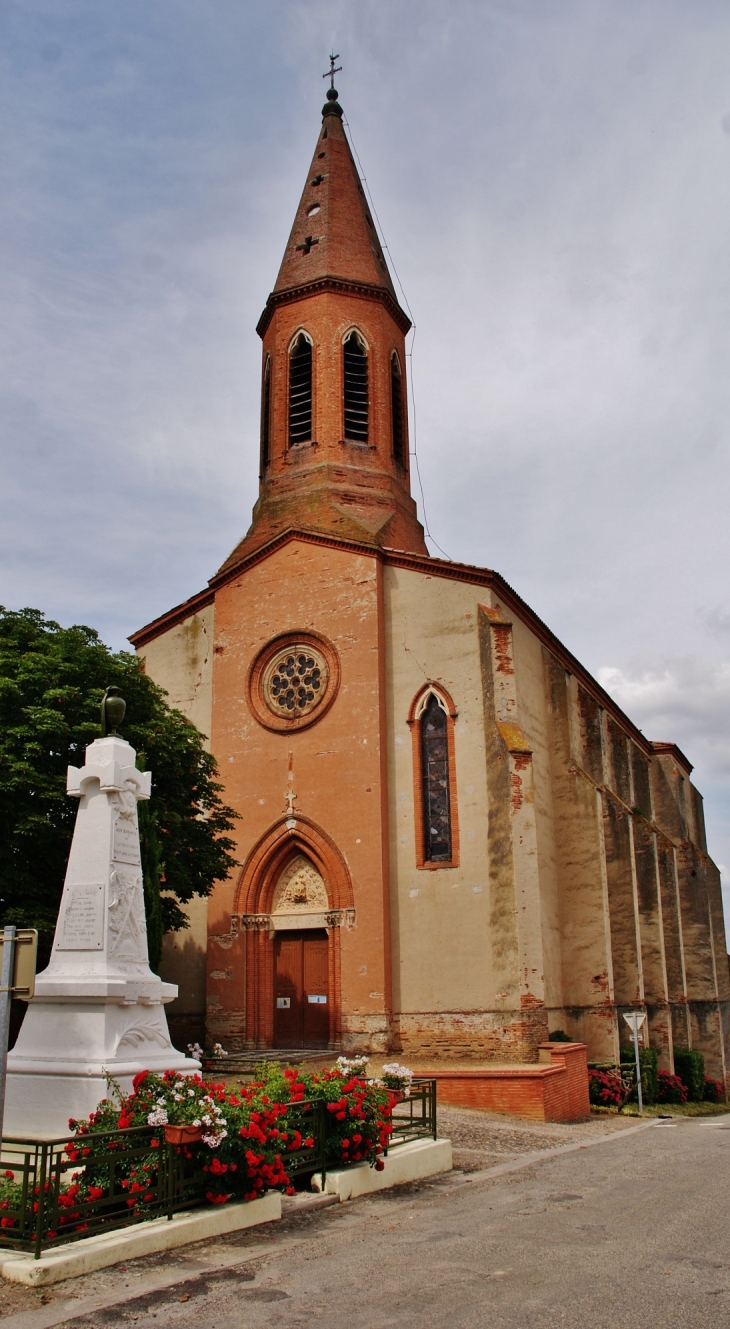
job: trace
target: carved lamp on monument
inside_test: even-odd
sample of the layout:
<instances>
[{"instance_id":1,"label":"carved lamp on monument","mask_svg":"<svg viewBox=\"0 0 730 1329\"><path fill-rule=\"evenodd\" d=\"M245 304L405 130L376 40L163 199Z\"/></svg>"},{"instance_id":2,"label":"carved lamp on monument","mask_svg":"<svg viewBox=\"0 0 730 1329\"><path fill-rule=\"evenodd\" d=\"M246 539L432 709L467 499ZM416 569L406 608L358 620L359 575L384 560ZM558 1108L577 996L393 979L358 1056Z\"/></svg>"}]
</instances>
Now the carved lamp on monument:
<instances>
[{"instance_id":1,"label":"carved lamp on monument","mask_svg":"<svg viewBox=\"0 0 730 1329\"><path fill-rule=\"evenodd\" d=\"M177 996L177 986L162 981L149 967L137 809L137 801L150 798L151 774L135 769L136 752L116 731L127 709L117 690L109 688L102 704L102 737L87 748L84 768L68 767L67 793L80 800L50 962L38 978L15 1048L9 1053L4 1131L6 1135L56 1135L67 1131L69 1117L86 1118L107 1093L107 1075L113 1076L126 1092L139 1070L196 1072L200 1065L172 1048L163 1005Z\"/></svg>"}]
</instances>

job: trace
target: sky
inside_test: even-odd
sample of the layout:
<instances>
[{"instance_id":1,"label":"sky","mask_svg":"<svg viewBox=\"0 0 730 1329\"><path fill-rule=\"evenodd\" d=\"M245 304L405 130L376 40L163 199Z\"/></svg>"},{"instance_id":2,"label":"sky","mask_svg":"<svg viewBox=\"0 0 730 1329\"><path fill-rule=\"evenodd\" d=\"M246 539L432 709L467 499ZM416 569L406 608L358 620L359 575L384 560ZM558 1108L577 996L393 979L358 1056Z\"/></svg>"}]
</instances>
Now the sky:
<instances>
[{"instance_id":1,"label":"sky","mask_svg":"<svg viewBox=\"0 0 730 1329\"><path fill-rule=\"evenodd\" d=\"M415 439L432 552L499 570L651 738L677 742L692 762L705 801L710 850L730 881L730 588L728 584L730 381L730 7L721 0L221 0L5 0L0 15L0 601L12 609L31 604L64 624L89 623L116 649L129 633L202 588L246 530L257 489L260 345L254 328L278 269L318 132L330 49L340 55L337 87L388 250L416 325L412 348Z\"/></svg>"}]
</instances>

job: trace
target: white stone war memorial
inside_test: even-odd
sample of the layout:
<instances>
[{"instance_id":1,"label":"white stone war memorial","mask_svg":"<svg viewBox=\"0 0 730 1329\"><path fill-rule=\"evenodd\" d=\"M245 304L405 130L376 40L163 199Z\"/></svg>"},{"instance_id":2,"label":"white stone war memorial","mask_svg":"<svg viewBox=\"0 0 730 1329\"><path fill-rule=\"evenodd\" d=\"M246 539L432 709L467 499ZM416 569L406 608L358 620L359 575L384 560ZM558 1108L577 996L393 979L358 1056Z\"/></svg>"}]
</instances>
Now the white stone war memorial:
<instances>
[{"instance_id":1,"label":"white stone war memorial","mask_svg":"<svg viewBox=\"0 0 730 1329\"><path fill-rule=\"evenodd\" d=\"M137 800L151 797L151 773L135 769L136 750L115 733L89 744L83 768L68 767L67 794L80 799L50 963L39 976L15 1048L8 1055L4 1136L56 1136L67 1131L69 1118L86 1118L107 1094L109 1075L129 1092L133 1078L140 1070L196 1072L199 1064L173 1049L163 1005L177 997L177 985L163 982L149 967L137 809Z\"/></svg>"}]
</instances>

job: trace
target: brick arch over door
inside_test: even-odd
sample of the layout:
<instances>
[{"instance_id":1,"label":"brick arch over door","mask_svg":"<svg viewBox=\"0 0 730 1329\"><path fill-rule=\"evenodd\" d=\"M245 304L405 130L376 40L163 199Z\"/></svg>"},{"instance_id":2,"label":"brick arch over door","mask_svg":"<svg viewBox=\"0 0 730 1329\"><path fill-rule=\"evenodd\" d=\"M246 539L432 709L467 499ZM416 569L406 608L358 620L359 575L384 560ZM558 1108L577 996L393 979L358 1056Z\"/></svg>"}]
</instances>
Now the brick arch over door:
<instances>
[{"instance_id":1,"label":"brick arch over door","mask_svg":"<svg viewBox=\"0 0 730 1329\"><path fill-rule=\"evenodd\" d=\"M330 837L314 823L298 814L295 819L283 819L262 836L250 853L239 878L235 908L246 931L246 1007L245 1020L246 1042L248 1046L269 1047L274 1043L274 948L270 914L276 885L287 866L295 857L302 855L312 862L324 881L329 901L329 973L330 1047L337 1048L341 1041L341 956L340 939L341 925L354 906L352 883L344 858ZM295 820L293 827L286 823Z\"/></svg>"}]
</instances>

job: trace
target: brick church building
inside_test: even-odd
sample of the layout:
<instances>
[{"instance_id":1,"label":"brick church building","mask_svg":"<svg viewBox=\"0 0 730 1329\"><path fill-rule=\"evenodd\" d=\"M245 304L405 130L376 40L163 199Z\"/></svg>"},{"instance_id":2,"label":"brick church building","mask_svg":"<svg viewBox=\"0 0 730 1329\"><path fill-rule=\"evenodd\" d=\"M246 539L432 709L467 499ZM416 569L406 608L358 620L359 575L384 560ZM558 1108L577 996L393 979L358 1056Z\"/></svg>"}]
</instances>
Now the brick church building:
<instances>
[{"instance_id":1,"label":"brick church building","mask_svg":"<svg viewBox=\"0 0 730 1329\"><path fill-rule=\"evenodd\" d=\"M592 1058L616 1058L623 1009L645 1008L650 1041L670 1069L674 1045L704 1051L709 1073L725 1078L730 995L719 873L707 854L701 797L690 781L691 765L676 745L648 740L497 572L429 557L410 487L404 341L410 321L399 304L348 143L333 88L281 267L257 328L263 343L259 496L248 532L202 591L132 636L147 671L209 738L229 803L236 809L237 871L190 909L191 929L167 938L163 972L181 988L168 1014L178 1042L204 1035L227 1046L401 1051L408 1060L535 1061L537 1045L556 1027L587 1044Z\"/></svg>"}]
</instances>

